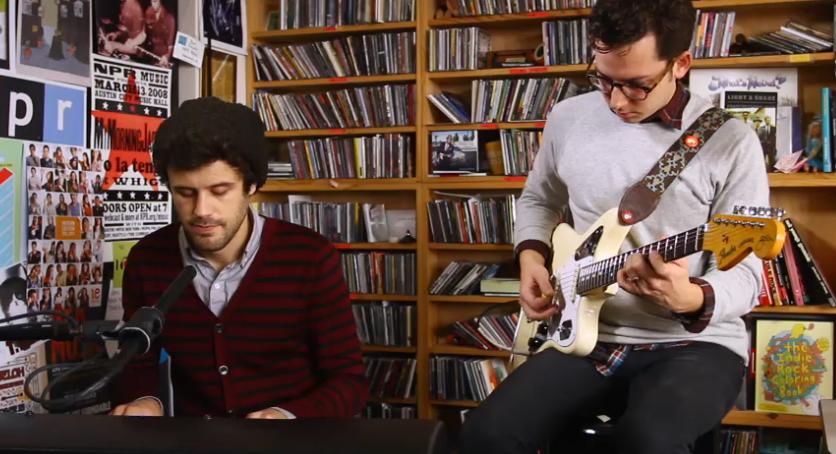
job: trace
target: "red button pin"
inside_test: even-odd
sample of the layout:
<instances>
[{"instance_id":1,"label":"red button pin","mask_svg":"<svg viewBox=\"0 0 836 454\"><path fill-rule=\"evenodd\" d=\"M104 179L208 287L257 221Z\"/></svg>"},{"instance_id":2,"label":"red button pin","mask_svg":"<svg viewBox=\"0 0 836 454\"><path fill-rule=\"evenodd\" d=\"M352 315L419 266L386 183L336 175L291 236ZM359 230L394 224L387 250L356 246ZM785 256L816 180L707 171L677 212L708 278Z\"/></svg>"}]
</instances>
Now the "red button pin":
<instances>
[{"instance_id":1,"label":"red button pin","mask_svg":"<svg viewBox=\"0 0 836 454\"><path fill-rule=\"evenodd\" d=\"M689 135L684 138L684 144L690 148L695 148L699 146L700 144L700 138L694 135Z\"/></svg>"}]
</instances>

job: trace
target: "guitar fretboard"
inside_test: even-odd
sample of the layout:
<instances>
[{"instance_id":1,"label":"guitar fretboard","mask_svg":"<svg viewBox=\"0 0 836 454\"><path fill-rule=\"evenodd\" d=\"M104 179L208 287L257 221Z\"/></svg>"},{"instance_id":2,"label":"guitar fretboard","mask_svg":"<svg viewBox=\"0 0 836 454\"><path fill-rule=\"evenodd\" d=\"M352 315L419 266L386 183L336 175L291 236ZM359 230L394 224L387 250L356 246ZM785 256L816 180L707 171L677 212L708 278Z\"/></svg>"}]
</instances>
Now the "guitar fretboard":
<instances>
[{"instance_id":1,"label":"guitar fretboard","mask_svg":"<svg viewBox=\"0 0 836 454\"><path fill-rule=\"evenodd\" d=\"M696 228L621 254L616 256L587 265L580 268L577 281L577 294L584 294L592 290L610 285L617 281L617 271L621 269L629 256L636 253L647 255L653 251L658 252L666 262L687 256L702 250L704 235L708 228L708 223Z\"/></svg>"}]
</instances>

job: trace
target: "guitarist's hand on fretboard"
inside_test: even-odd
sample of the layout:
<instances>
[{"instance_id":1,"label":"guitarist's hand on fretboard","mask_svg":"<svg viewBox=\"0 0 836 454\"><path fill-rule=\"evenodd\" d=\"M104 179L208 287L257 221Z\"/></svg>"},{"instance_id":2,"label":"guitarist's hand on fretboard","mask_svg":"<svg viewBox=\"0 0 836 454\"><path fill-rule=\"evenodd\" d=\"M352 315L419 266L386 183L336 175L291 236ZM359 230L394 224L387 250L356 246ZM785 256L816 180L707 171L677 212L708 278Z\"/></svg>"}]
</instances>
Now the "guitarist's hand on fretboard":
<instances>
[{"instance_id":1,"label":"guitarist's hand on fretboard","mask_svg":"<svg viewBox=\"0 0 836 454\"><path fill-rule=\"evenodd\" d=\"M553 316L557 308L552 303L554 291L550 281L550 274L544 265L545 259L537 252L533 250L523 250L520 254L520 304L525 313L530 319L541 320Z\"/></svg>"},{"instance_id":2,"label":"guitarist's hand on fretboard","mask_svg":"<svg viewBox=\"0 0 836 454\"><path fill-rule=\"evenodd\" d=\"M620 288L634 295L648 299L676 313L689 313L698 311L703 306L703 293L699 286L690 282L689 278L687 258L682 258L666 262L658 252L653 251L649 253L647 257L638 253L631 255L626 261L624 266L617 274L617 278Z\"/></svg>"}]
</instances>

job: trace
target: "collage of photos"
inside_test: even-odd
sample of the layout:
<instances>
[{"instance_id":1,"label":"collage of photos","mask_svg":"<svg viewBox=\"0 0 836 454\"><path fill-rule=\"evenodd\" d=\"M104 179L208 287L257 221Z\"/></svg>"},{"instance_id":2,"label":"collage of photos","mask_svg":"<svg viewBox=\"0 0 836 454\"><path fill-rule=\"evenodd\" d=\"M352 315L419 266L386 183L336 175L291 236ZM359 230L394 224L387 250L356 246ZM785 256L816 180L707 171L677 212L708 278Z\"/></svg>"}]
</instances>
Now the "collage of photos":
<instances>
[{"instance_id":1,"label":"collage of photos","mask_svg":"<svg viewBox=\"0 0 836 454\"><path fill-rule=\"evenodd\" d=\"M86 319L90 308L102 305L103 257L105 234L104 224L104 195L102 187L104 175L101 151L48 143L26 142L24 146L27 195L26 304L28 311L53 310L71 315L80 321Z\"/></svg>"}]
</instances>

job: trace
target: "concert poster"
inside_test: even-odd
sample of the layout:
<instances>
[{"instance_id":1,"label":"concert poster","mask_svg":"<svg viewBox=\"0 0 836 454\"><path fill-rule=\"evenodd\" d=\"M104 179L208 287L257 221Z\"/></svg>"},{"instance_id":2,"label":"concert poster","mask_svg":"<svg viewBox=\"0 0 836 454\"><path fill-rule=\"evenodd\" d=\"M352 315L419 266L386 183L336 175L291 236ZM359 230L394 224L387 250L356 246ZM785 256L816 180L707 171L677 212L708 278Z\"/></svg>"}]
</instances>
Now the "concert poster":
<instances>
[{"instance_id":1,"label":"concert poster","mask_svg":"<svg viewBox=\"0 0 836 454\"><path fill-rule=\"evenodd\" d=\"M171 70L95 55L93 68L92 115L91 141L92 149L101 151L104 160L105 174L104 180L105 216L104 223L108 241L139 239L171 222L171 212L169 192L159 182L152 162L150 148L159 125L169 116L171 93Z\"/></svg>"}]
</instances>

